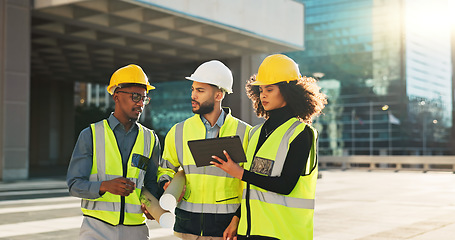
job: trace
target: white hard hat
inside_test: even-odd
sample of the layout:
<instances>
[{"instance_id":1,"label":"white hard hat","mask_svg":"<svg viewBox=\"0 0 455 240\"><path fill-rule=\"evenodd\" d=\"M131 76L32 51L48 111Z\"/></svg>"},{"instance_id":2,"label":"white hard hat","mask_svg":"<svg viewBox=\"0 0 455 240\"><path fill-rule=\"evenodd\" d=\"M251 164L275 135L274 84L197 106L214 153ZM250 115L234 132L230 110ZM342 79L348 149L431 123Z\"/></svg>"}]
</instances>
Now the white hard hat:
<instances>
[{"instance_id":1,"label":"white hard hat","mask_svg":"<svg viewBox=\"0 0 455 240\"><path fill-rule=\"evenodd\" d=\"M211 60L200 65L190 77L186 77L186 79L193 81L215 85L229 94L232 93L233 76L229 68L221 62L217 60Z\"/></svg>"}]
</instances>

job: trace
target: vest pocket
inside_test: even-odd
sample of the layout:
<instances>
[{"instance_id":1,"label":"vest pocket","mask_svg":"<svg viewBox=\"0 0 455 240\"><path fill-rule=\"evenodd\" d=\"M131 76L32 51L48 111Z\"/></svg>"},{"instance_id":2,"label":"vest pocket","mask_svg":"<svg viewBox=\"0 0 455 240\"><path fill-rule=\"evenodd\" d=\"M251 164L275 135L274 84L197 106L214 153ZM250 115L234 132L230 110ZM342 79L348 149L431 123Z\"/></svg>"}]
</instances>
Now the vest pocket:
<instances>
[{"instance_id":1,"label":"vest pocket","mask_svg":"<svg viewBox=\"0 0 455 240\"><path fill-rule=\"evenodd\" d=\"M216 200L216 202L219 202L217 203L222 202L223 202L235 199L238 199L238 196L234 196L236 197L227 198L227 199Z\"/></svg>"},{"instance_id":2,"label":"vest pocket","mask_svg":"<svg viewBox=\"0 0 455 240\"><path fill-rule=\"evenodd\" d=\"M231 201L231 204L233 200L236 203L238 203L240 198L239 197L239 193L237 192L217 192L215 202L218 203L224 203L230 201Z\"/></svg>"}]
</instances>

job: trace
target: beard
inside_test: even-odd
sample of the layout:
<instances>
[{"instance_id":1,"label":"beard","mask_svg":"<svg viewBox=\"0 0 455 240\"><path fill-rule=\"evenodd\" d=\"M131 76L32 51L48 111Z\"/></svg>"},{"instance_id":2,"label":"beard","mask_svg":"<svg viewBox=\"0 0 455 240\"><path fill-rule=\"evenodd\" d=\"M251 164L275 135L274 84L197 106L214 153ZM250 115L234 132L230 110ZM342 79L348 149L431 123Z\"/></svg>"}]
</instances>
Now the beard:
<instances>
[{"instance_id":1,"label":"beard","mask_svg":"<svg viewBox=\"0 0 455 240\"><path fill-rule=\"evenodd\" d=\"M137 117L130 117L129 120L131 122L138 122L138 121L140 117L140 115Z\"/></svg>"},{"instance_id":2,"label":"beard","mask_svg":"<svg viewBox=\"0 0 455 240\"><path fill-rule=\"evenodd\" d=\"M197 110L192 109L193 113L194 113L202 115L210 113L214 110L214 101L210 102L207 101L201 104L195 101L192 102L196 102L199 106L199 109Z\"/></svg>"},{"instance_id":3,"label":"beard","mask_svg":"<svg viewBox=\"0 0 455 240\"><path fill-rule=\"evenodd\" d=\"M132 122L138 122L139 119L142 113L142 109L137 116L134 114L129 115L128 118L129 116L129 121ZM132 112L137 112L135 111L140 110L140 108L132 108Z\"/></svg>"}]
</instances>

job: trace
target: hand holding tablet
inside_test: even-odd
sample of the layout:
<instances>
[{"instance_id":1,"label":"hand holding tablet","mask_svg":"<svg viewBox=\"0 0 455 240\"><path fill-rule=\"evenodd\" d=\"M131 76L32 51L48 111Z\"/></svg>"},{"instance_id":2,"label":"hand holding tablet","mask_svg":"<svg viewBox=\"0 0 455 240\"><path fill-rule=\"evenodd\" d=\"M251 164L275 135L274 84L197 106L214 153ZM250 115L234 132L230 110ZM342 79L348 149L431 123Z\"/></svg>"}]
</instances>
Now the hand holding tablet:
<instances>
[{"instance_id":1,"label":"hand holding tablet","mask_svg":"<svg viewBox=\"0 0 455 240\"><path fill-rule=\"evenodd\" d=\"M209 162L216 161L212 156L216 156L220 158L226 162L228 160L223 152L224 150L229 153L229 155L234 162L238 163L242 162L246 162L246 158L244 150L239 136L229 136L231 137L226 137L207 139L188 141L188 145L193 156L196 166L199 167L213 165Z\"/></svg>"}]
</instances>

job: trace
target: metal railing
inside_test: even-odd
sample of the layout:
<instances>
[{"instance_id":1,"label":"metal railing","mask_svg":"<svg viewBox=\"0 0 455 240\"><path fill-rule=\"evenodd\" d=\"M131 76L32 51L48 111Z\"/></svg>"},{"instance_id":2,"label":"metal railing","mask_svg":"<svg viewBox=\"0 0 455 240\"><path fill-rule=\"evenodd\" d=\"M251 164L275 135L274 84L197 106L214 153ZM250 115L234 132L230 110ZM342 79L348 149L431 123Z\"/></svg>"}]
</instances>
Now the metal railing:
<instances>
[{"instance_id":1,"label":"metal railing","mask_svg":"<svg viewBox=\"0 0 455 240\"><path fill-rule=\"evenodd\" d=\"M447 171L455 173L455 156L367 156L319 156L319 169L340 169L344 170L349 169L363 169L374 170L379 169L400 171L405 170L413 170L426 172L429 171Z\"/></svg>"}]
</instances>

